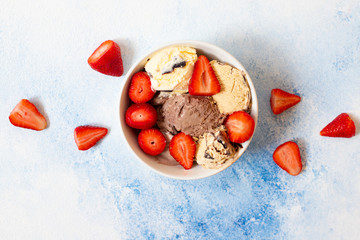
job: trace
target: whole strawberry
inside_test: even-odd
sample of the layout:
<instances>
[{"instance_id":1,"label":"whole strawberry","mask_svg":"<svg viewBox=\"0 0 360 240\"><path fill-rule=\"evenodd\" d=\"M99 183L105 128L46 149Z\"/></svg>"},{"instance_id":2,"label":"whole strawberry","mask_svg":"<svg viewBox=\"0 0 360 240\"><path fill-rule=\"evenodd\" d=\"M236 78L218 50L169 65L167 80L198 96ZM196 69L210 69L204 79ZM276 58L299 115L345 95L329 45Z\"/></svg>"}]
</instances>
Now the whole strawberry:
<instances>
[{"instance_id":1,"label":"whole strawberry","mask_svg":"<svg viewBox=\"0 0 360 240\"><path fill-rule=\"evenodd\" d=\"M123 68L123 63L121 55L121 50L118 44L111 40L107 40L100 45L92 54L88 59L88 63L92 69L104 74L112 76L120 77L123 73L124 69Z\"/></svg>"},{"instance_id":2,"label":"whole strawberry","mask_svg":"<svg viewBox=\"0 0 360 240\"><path fill-rule=\"evenodd\" d=\"M153 128L149 129L141 130L141 131L138 136L138 143L141 149L146 153L150 155L155 156L163 152L166 146L166 140L164 136L161 132L160 130Z\"/></svg>"},{"instance_id":3,"label":"whole strawberry","mask_svg":"<svg viewBox=\"0 0 360 240\"><path fill-rule=\"evenodd\" d=\"M339 115L331 122L325 127L321 130L320 134L321 136L332 137L337 137L350 138L354 136L355 136L356 127L353 121L347 113L342 113Z\"/></svg>"},{"instance_id":4,"label":"whole strawberry","mask_svg":"<svg viewBox=\"0 0 360 240\"><path fill-rule=\"evenodd\" d=\"M125 118L127 125L133 128L138 129L147 129L152 127L156 124L157 118L157 113L154 107L151 105L147 103L142 103L138 104L133 104L127 109L125 114Z\"/></svg>"},{"instance_id":5,"label":"whole strawberry","mask_svg":"<svg viewBox=\"0 0 360 240\"><path fill-rule=\"evenodd\" d=\"M145 103L152 99L155 93L151 88L151 83L150 78L146 72L139 72L135 73L131 80L130 86L128 91L129 97L134 103Z\"/></svg>"}]
</instances>

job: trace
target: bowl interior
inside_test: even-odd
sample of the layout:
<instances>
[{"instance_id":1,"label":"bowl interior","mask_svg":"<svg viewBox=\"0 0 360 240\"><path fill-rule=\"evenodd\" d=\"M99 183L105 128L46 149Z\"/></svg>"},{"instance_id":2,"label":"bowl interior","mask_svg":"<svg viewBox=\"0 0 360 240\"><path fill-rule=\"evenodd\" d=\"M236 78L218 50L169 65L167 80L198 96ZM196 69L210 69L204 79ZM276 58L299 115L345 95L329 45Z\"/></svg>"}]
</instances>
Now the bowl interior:
<instances>
[{"instance_id":1,"label":"bowl interior","mask_svg":"<svg viewBox=\"0 0 360 240\"><path fill-rule=\"evenodd\" d=\"M227 168L229 165L223 167L219 169L206 169L196 164L194 164L193 168L189 170L185 170L181 165L171 166L158 163L153 156L148 155L143 152L138 145L137 138L138 131L131 128L125 123L125 113L130 104L130 100L128 96L128 90L131 78L135 73L144 69L144 66L148 58L149 58L158 51L164 48L174 46L187 46L195 48L197 51L198 55L204 55L208 57L209 61L216 59L223 63L227 63L235 67L244 72L251 90L252 98L251 115L255 121L255 126L257 125L258 111L258 105L256 92L250 77L240 62L230 54L224 50L214 45L208 43L196 41L183 41L166 45L153 51L142 58L134 64L125 77L123 87L122 85L119 107L119 113L120 123L123 134L128 146L137 158L153 170L165 176L177 179L181 179L188 180L204 178L215 174ZM238 157L240 157L251 142L251 139L242 144L243 148L239 150Z\"/></svg>"}]
</instances>

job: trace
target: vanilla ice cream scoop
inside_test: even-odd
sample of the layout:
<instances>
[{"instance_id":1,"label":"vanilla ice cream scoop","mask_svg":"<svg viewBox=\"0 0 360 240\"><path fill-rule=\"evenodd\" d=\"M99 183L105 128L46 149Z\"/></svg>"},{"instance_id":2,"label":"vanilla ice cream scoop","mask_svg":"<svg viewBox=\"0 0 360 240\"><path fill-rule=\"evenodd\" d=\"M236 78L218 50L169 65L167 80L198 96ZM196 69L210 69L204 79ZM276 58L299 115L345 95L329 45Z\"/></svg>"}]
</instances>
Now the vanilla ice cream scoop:
<instances>
[{"instance_id":1,"label":"vanilla ice cream scoop","mask_svg":"<svg viewBox=\"0 0 360 240\"><path fill-rule=\"evenodd\" d=\"M251 106L251 93L250 88L243 74L240 70L229 65L215 60L210 62L210 63L218 79L221 86L221 90L219 93L212 96L216 102L221 113L230 114L236 111L248 111Z\"/></svg>"},{"instance_id":2,"label":"vanilla ice cream scoop","mask_svg":"<svg viewBox=\"0 0 360 240\"><path fill-rule=\"evenodd\" d=\"M196 51L194 48L182 46L177 47L172 47L166 48L158 52L152 57L148 61L145 66L145 71L149 74L152 88L157 91L172 91L187 92L189 83L193 72L195 62L197 61L197 56Z\"/></svg>"}]
</instances>

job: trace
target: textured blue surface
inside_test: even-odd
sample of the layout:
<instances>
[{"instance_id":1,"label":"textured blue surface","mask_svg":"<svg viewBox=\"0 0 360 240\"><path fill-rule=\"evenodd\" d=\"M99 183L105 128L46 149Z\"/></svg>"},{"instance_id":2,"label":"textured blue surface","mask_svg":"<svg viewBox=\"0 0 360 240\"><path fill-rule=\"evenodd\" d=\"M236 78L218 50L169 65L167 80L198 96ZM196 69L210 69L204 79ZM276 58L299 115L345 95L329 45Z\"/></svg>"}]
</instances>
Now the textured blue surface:
<instances>
[{"instance_id":1,"label":"textured blue surface","mask_svg":"<svg viewBox=\"0 0 360 240\"><path fill-rule=\"evenodd\" d=\"M358 239L360 232L360 149L359 132L353 139L335 139L320 137L318 132L341 112L348 112L360 129L360 1L321 0L289 1L146 1L33 1L1 0L0 13L0 216L0 239ZM143 166L127 150L121 137L117 112L120 87L123 79L105 76L93 71L87 64L87 58L100 43L108 39L115 39L122 48L125 71L142 55L161 44L177 40L202 40L218 45L233 54L246 68L254 81L259 101L259 124L252 143L240 160L218 175L197 181L178 181L159 176ZM13 127L8 120L9 111L23 98L27 98L35 103L48 119L49 126L45 131L39 132ZM288 140L298 141L306 168L298 177L292 177L277 167L272 160L272 153L277 146ZM78 151L73 140L73 130L77 125L92 124L108 127L111 131L97 146L85 152ZM296 107L278 116L272 114L269 105L271 88L280 88L301 95L302 101Z\"/></svg>"}]
</instances>

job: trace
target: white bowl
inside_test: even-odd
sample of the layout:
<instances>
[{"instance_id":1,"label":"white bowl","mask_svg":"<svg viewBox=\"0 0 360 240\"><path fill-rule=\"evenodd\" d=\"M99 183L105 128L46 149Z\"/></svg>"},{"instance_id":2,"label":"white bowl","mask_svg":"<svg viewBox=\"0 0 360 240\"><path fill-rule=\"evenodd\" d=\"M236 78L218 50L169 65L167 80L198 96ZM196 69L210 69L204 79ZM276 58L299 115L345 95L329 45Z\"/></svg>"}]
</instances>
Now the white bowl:
<instances>
[{"instance_id":1,"label":"white bowl","mask_svg":"<svg viewBox=\"0 0 360 240\"><path fill-rule=\"evenodd\" d=\"M197 51L198 55L206 55L210 61L214 59L218 60L221 62L227 63L237 68L246 74L246 78L251 90L252 100L251 115L255 122L255 128L256 128L258 116L258 105L256 92L252 81L248 73L240 62L230 54L221 48L205 42L197 41L180 41L164 45L148 54L144 56L132 66L125 77L121 92L119 107L120 126L124 137L131 152L134 153L134 156L151 169L158 173L167 177L185 180L190 180L199 179L211 176L222 171L231 165L225 166L219 169L206 169L196 164L189 170L185 170L181 165L171 166L162 164L155 160L155 157L145 154L140 148L137 142L137 135L136 131L128 126L125 121L125 113L130 104L130 100L128 96L128 90L131 78L135 73L144 69L144 66L148 58L151 58L153 54L164 48L174 46L189 46L195 48ZM238 155L239 157L245 152L252 139L251 137L248 141L242 144L243 148L239 151Z\"/></svg>"}]
</instances>

